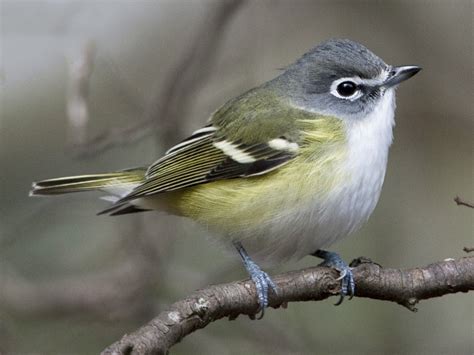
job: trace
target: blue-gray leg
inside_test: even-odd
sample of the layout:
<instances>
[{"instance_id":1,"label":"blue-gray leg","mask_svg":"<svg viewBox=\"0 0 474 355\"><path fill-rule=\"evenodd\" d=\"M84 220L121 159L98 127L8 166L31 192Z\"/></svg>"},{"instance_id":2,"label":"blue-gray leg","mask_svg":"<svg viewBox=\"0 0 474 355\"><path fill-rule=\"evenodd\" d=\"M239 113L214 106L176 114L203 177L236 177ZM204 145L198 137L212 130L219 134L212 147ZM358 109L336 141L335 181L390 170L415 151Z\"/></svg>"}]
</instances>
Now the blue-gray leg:
<instances>
[{"instance_id":1,"label":"blue-gray leg","mask_svg":"<svg viewBox=\"0 0 474 355\"><path fill-rule=\"evenodd\" d=\"M262 270L250 257L245 250L240 242L234 242L234 244L241 257L245 267L248 273L255 285L257 292L261 315L257 318L260 319L264 316L264 311L267 306L268 308L268 292L270 287L276 294L278 289L267 273Z\"/></svg>"},{"instance_id":2,"label":"blue-gray leg","mask_svg":"<svg viewBox=\"0 0 474 355\"><path fill-rule=\"evenodd\" d=\"M333 268L340 272L340 276L337 280L341 280L341 289L340 298L336 305L340 305L343 301L345 296L349 295L350 299L354 296L355 290L355 284L352 271L351 269L343 260L337 253L322 250L318 250L311 255L324 259L324 261L319 265Z\"/></svg>"}]
</instances>

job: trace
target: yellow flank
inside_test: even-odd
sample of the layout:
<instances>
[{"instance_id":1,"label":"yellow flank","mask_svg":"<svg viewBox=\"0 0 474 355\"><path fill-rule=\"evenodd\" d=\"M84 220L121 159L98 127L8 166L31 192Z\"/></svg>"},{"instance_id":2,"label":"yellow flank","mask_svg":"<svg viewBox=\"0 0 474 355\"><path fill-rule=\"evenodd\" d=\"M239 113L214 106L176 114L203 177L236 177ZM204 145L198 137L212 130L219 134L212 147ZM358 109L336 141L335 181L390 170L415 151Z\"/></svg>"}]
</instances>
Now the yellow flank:
<instances>
[{"instance_id":1,"label":"yellow flank","mask_svg":"<svg viewBox=\"0 0 474 355\"><path fill-rule=\"evenodd\" d=\"M316 119L302 119L296 121L300 129L301 135L299 154L287 163L273 171L260 176L217 181L166 193L161 196L168 212L188 217L221 233L231 233L231 231L251 229L266 223L271 223L289 212L296 211L307 202L319 198L324 199L343 176L341 164L346 154L343 123L339 120L331 117L316 116Z\"/></svg>"}]
</instances>

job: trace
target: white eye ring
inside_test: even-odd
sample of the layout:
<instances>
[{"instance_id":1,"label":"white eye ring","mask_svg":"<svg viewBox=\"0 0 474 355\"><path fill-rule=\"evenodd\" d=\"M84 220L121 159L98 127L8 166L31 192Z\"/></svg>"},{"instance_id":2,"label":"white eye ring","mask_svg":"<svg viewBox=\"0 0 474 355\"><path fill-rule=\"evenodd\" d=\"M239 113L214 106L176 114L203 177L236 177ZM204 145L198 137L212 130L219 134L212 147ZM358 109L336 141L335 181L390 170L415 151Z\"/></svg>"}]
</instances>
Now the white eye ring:
<instances>
[{"instance_id":1,"label":"white eye ring","mask_svg":"<svg viewBox=\"0 0 474 355\"><path fill-rule=\"evenodd\" d=\"M330 89L330 93L337 98L352 101L356 100L362 96L363 95L360 89L355 90L353 94L348 96L344 96L340 95L337 89L339 85L340 84L344 82L349 82L353 83L357 86L361 83L361 79L357 77L353 77L351 78L341 78L334 81L331 85Z\"/></svg>"}]
</instances>

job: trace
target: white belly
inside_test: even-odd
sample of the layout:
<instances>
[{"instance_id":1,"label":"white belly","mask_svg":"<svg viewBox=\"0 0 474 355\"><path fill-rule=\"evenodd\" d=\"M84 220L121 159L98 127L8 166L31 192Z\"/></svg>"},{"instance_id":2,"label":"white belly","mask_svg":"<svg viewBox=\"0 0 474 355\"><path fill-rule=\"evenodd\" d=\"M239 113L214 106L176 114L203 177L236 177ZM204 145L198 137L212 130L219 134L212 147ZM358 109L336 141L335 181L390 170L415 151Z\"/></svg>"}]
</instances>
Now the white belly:
<instances>
[{"instance_id":1,"label":"white belly","mask_svg":"<svg viewBox=\"0 0 474 355\"><path fill-rule=\"evenodd\" d=\"M394 112L394 92L390 89L373 112L363 119L355 119L346 123L346 140L344 157L337 160L337 167L328 165L323 178L314 170L312 165L301 167L301 179L295 179L295 183L284 178L262 187L256 188L256 181L248 179L223 180L203 186L199 185L175 193L182 195L172 200L178 204L175 208L180 214L191 218L207 227L219 239L225 241L228 246L232 247L231 241L241 241L250 256L260 262L280 262L286 259L303 257L321 248L326 248L338 240L352 233L365 223L374 209L379 198L386 170L388 150L391 143ZM146 208L167 210L161 206L162 194L136 201ZM235 193L240 189L247 193ZM284 174L283 169L275 172ZM332 183L324 185L329 179Z\"/></svg>"},{"instance_id":2,"label":"white belly","mask_svg":"<svg viewBox=\"0 0 474 355\"><path fill-rule=\"evenodd\" d=\"M378 201L384 179L387 164L388 150L393 138L392 133L395 103L394 90L389 90L385 95L376 109L368 116L362 120L347 123L348 151L347 157L341 168L346 174L347 178L324 199L316 195L302 206L281 206L287 210L279 219L274 221L268 231L268 226L259 231L254 231L253 237L249 235L243 236L244 247L248 249L251 256L262 262L279 262L285 259L303 257L321 248L326 248L335 242L349 235L358 229L366 222L373 211Z\"/></svg>"}]
</instances>

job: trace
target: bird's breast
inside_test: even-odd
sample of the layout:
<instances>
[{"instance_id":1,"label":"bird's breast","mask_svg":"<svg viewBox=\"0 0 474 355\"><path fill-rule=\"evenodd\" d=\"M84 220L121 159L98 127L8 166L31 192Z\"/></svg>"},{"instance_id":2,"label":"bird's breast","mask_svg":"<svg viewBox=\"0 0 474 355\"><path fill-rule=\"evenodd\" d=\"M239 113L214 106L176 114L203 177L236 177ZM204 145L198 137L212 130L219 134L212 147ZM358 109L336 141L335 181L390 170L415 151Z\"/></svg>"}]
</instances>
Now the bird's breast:
<instances>
[{"instance_id":1,"label":"bird's breast","mask_svg":"<svg viewBox=\"0 0 474 355\"><path fill-rule=\"evenodd\" d=\"M393 113L393 95L388 95L381 107L363 120L345 126L344 139L322 146L316 143L320 138L315 130L315 145L308 144L298 156L277 170L260 176L223 180L195 186L163 195L169 212L188 217L207 227L215 235L229 242L236 240L241 241L252 257L261 261L279 262L285 259L302 257L320 248L326 247L356 230L368 219L378 201L386 169L388 149L392 139Z\"/></svg>"}]
</instances>

